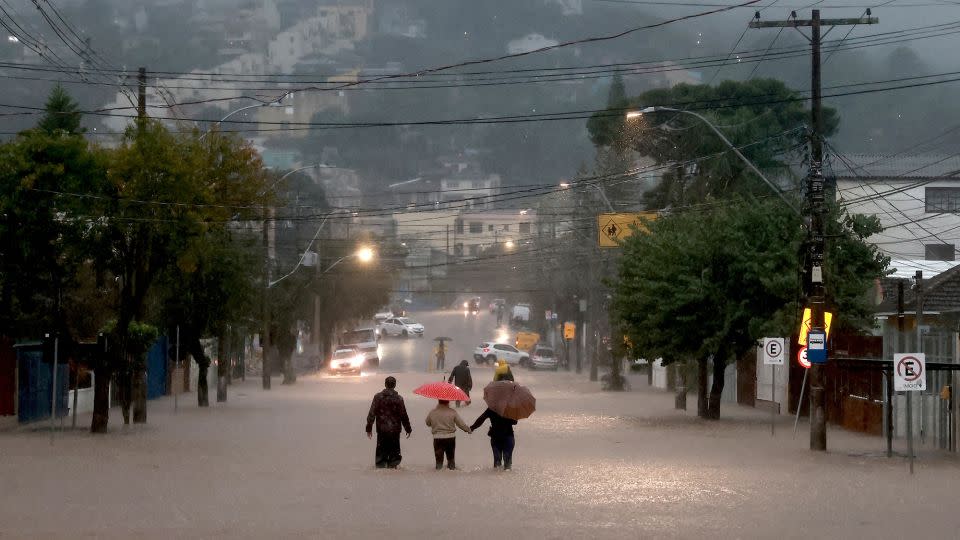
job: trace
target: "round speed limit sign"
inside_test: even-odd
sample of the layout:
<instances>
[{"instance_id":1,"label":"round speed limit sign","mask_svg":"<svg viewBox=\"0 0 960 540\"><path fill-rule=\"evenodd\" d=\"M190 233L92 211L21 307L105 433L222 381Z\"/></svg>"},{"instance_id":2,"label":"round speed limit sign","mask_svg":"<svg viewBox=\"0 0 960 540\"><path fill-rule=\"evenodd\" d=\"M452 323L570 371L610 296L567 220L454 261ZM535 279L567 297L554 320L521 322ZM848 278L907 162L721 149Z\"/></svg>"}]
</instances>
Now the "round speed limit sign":
<instances>
[{"instance_id":1,"label":"round speed limit sign","mask_svg":"<svg viewBox=\"0 0 960 540\"><path fill-rule=\"evenodd\" d=\"M807 347L803 345L800 349L798 353L798 362L803 368L808 369L811 367L811 363L807 358Z\"/></svg>"}]
</instances>

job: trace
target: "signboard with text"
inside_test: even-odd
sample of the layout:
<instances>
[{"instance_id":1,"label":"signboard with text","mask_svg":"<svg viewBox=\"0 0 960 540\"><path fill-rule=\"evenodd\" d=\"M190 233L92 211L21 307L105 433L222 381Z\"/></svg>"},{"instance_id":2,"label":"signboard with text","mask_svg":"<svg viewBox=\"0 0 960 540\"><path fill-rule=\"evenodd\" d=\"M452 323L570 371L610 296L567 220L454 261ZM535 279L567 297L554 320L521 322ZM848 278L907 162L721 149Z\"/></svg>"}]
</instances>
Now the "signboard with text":
<instances>
[{"instance_id":1,"label":"signboard with text","mask_svg":"<svg viewBox=\"0 0 960 540\"><path fill-rule=\"evenodd\" d=\"M926 390L926 380L925 357L925 353L899 353L894 355L894 390L899 392L902 391L922 391Z\"/></svg>"}]
</instances>

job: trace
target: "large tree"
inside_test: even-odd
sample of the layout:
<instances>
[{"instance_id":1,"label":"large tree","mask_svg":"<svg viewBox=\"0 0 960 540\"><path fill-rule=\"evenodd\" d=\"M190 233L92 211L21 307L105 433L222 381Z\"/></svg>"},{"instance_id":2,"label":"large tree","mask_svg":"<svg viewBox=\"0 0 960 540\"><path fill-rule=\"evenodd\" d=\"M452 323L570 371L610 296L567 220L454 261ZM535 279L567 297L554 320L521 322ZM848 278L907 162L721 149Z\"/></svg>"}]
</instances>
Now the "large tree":
<instances>
[{"instance_id":1,"label":"large tree","mask_svg":"<svg viewBox=\"0 0 960 540\"><path fill-rule=\"evenodd\" d=\"M770 188L748 171L746 166L703 121L691 115L668 111L656 111L628 120L624 115L630 108L665 107L689 110L700 114L713 124L759 168L773 173L786 171L789 158L798 156L806 140L810 113L800 95L775 79L755 79L747 82L725 81L715 86L680 84L668 89L650 90L635 97L612 103L606 111L594 115L587 123L591 139L597 147L634 150L664 167L663 181L646 196L648 208L663 208L700 202L710 197L724 197L733 193L770 196ZM834 109L824 108L824 135L830 135L836 130L838 119Z\"/></svg>"},{"instance_id":2,"label":"large tree","mask_svg":"<svg viewBox=\"0 0 960 540\"><path fill-rule=\"evenodd\" d=\"M700 366L700 416L718 419L726 364L750 350L761 336L790 334L795 328L803 300L800 278L803 264L798 256L805 235L799 218L777 201L727 198L687 212L677 212L649 223L649 233L638 233L626 239L614 296L614 308L623 330L638 351L650 358L662 357L667 364L694 358ZM878 230L877 219L843 215L834 221L826 270L827 303L847 327L863 329L869 308L866 293L884 270L888 260L863 240ZM708 399L706 392L707 367L712 358L713 382Z\"/></svg>"}]
</instances>

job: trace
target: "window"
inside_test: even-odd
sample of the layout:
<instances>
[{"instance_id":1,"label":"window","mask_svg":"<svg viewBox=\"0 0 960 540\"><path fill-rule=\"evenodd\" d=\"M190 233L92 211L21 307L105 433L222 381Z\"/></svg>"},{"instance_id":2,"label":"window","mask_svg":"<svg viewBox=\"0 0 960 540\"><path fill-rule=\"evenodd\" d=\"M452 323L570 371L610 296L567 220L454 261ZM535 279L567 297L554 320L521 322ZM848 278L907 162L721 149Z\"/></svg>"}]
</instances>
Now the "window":
<instances>
[{"instance_id":1,"label":"window","mask_svg":"<svg viewBox=\"0 0 960 540\"><path fill-rule=\"evenodd\" d=\"M469 255L472 256L477 256L479 252L479 245L474 244L469 246Z\"/></svg>"},{"instance_id":2,"label":"window","mask_svg":"<svg viewBox=\"0 0 960 540\"><path fill-rule=\"evenodd\" d=\"M531 230L531 225L528 221L524 223L520 223L519 226L519 232L522 234L529 234Z\"/></svg>"},{"instance_id":3,"label":"window","mask_svg":"<svg viewBox=\"0 0 960 540\"><path fill-rule=\"evenodd\" d=\"M462 219L456 219L455 222L455 233L458 234L464 234L464 223Z\"/></svg>"},{"instance_id":4,"label":"window","mask_svg":"<svg viewBox=\"0 0 960 540\"><path fill-rule=\"evenodd\" d=\"M509 224L505 224L504 226L503 224L503 231L508 232L510 231L510 226Z\"/></svg>"},{"instance_id":5,"label":"window","mask_svg":"<svg viewBox=\"0 0 960 540\"><path fill-rule=\"evenodd\" d=\"M461 243L457 243L454 247L454 255L459 257L463 256L463 244Z\"/></svg>"},{"instance_id":6,"label":"window","mask_svg":"<svg viewBox=\"0 0 960 540\"><path fill-rule=\"evenodd\" d=\"M494 229L494 225L490 224L492 225L488 225L488 231L493 231Z\"/></svg>"},{"instance_id":7,"label":"window","mask_svg":"<svg viewBox=\"0 0 960 540\"><path fill-rule=\"evenodd\" d=\"M960 213L960 188L956 187L927 187L925 190L925 213Z\"/></svg>"},{"instance_id":8,"label":"window","mask_svg":"<svg viewBox=\"0 0 960 540\"><path fill-rule=\"evenodd\" d=\"M928 244L924 246L925 250L925 259L932 261L954 261L956 250L954 244Z\"/></svg>"},{"instance_id":9,"label":"window","mask_svg":"<svg viewBox=\"0 0 960 540\"><path fill-rule=\"evenodd\" d=\"M477 189L486 187L483 181L479 181L475 180L473 181L472 182L472 188Z\"/></svg>"},{"instance_id":10,"label":"window","mask_svg":"<svg viewBox=\"0 0 960 540\"><path fill-rule=\"evenodd\" d=\"M482 222L470 222L469 229L471 234L478 234L483 232L483 226Z\"/></svg>"},{"instance_id":11,"label":"window","mask_svg":"<svg viewBox=\"0 0 960 540\"><path fill-rule=\"evenodd\" d=\"M447 181L446 185L447 189L458 189L459 187L459 182L457 181Z\"/></svg>"}]
</instances>

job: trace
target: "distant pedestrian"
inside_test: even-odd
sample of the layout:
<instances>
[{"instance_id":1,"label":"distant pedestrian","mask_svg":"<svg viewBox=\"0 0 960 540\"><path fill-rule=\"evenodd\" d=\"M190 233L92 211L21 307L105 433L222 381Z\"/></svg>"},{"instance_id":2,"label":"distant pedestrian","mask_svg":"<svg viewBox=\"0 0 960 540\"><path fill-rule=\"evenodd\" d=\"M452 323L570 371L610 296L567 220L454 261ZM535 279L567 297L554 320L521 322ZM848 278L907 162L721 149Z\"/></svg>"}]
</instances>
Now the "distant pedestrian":
<instances>
[{"instance_id":1,"label":"distant pedestrian","mask_svg":"<svg viewBox=\"0 0 960 540\"><path fill-rule=\"evenodd\" d=\"M497 326L499 327L502 323L503 316L504 312L504 307L502 304L498 304L497 307Z\"/></svg>"},{"instance_id":2,"label":"distant pedestrian","mask_svg":"<svg viewBox=\"0 0 960 540\"><path fill-rule=\"evenodd\" d=\"M445 350L444 341L440 340L437 347L436 352L436 370L441 372L445 370Z\"/></svg>"},{"instance_id":3,"label":"distant pedestrian","mask_svg":"<svg viewBox=\"0 0 960 540\"><path fill-rule=\"evenodd\" d=\"M397 380L392 376L385 378L385 389L374 396L366 421L366 431L368 438L372 438L372 427L376 421L377 435L375 462L377 468L397 468L402 459L400 448L400 438L401 428L405 429L407 438L411 435L412 430L403 399L395 389Z\"/></svg>"},{"instance_id":4,"label":"distant pedestrian","mask_svg":"<svg viewBox=\"0 0 960 540\"><path fill-rule=\"evenodd\" d=\"M472 386L472 376L469 368L469 364L467 360L462 360L460 364L453 368L447 382L453 383L465 393L469 396ZM460 407L460 401L456 401L456 407ZM467 407L470 405L471 401L469 399L466 403Z\"/></svg>"},{"instance_id":5,"label":"distant pedestrian","mask_svg":"<svg viewBox=\"0 0 960 540\"><path fill-rule=\"evenodd\" d=\"M490 420L491 427L487 433L490 437L494 460L494 469L502 466L504 470L510 470L512 466L512 456L515 445L513 426L517 424L516 420L503 417L488 407L470 427L471 432L481 426L486 419Z\"/></svg>"},{"instance_id":6,"label":"distant pedestrian","mask_svg":"<svg viewBox=\"0 0 960 540\"><path fill-rule=\"evenodd\" d=\"M506 361L501 359L502 360L498 360L494 373L494 381L507 380L514 381L514 377L509 365Z\"/></svg>"},{"instance_id":7,"label":"distant pedestrian","mask_svg":"<svg viewBox=\"0 0 960 540\"><path fill-rule=\"evenodd\" d=\"M455 461L456 431L458 427L468 434L472 432L455 410L449 407L449 401L439 399L437 407L432 410L426 418L426 425L431 428L434 439L434 450L437 470L442 469L445 455L448 469L452 470L456 469Z\"/></svg>"}]
</instances>

